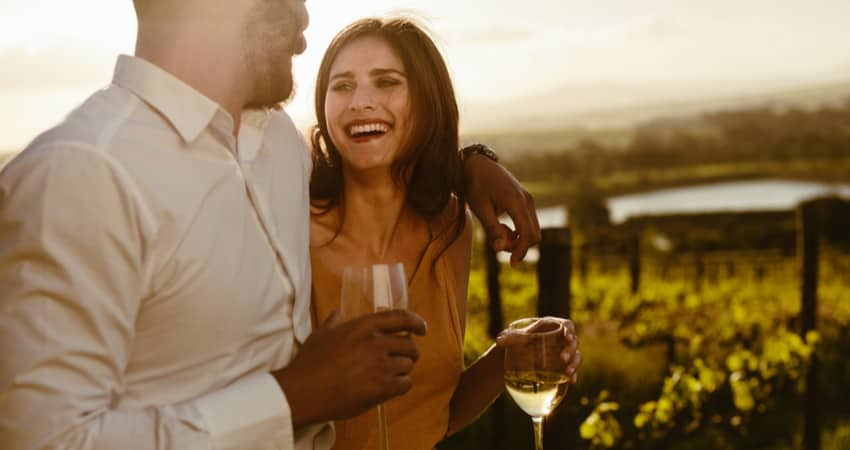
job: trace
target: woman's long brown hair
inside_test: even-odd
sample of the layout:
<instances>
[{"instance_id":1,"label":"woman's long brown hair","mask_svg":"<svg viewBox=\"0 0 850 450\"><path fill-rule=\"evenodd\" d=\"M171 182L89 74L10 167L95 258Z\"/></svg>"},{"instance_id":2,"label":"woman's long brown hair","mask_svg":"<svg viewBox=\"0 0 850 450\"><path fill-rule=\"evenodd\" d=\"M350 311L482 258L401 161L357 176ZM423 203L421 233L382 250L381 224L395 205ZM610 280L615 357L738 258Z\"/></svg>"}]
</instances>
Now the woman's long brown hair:
<instances>
[{"instance_id":1,"label":"woman's long brown hair","mask_svg":"<svg viewBox=\"0 0 850 450\"><path fill-rule=\"evenodd\" d=\"M343 174L340 154L330 137L324 108L331 67L340 51L354 40L367 36L374 36L384 39L400 56L406 72L409 87L411 114L411 130L399 156L392 164L391 172L394 182L406 190L405 205L429 221L443 214L453 196L457 199L457 207L453 220L431 239L444 239L442 247L432 262L432 268L438 258L462 233L466 220L466 183L462 162L458 153L458 108L448 69L437 47L424 30L408 18L366 18L353 23L337 34L324 54L318 74L315 95L315 107L318 124L312 132L311 140L314 165L310 185L311 204L320 216L335 208L343 209ZM340 221L337 234L343 225Z\"/></svg>"}]
</instances>

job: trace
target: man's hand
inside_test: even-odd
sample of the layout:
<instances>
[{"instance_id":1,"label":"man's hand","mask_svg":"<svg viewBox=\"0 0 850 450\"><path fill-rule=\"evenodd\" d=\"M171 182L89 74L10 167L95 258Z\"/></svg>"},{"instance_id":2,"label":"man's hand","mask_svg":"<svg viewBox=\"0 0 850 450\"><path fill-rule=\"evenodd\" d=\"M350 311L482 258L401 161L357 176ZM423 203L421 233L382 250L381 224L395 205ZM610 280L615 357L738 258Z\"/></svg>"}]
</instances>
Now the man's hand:
<instances>
[{"instance_id":1,"label":"man's hand","mask_svg":"<svg viewBox=\"0 0 850 450\"><path fill-rule=\"evenodd\" d=\"M547 330L554 327L563 327L564 335L564 346L560 354L562 360L564 364L564 372L570 378L570 382L574 384L577 382L577 373L582 361L582 357L578 347L579 341L575 331L574 323L570 320L557 317L548 316L542 318L534 323L525 328L504 330L497 336L496 345L502 348L513 345L520 345L527 341L527 333L543 330Z\"/></svg>"},{"instance_id":2,"label":"man's hand","mask_svg":"<svg viewBox=\"0 0 850 450\"><path fill-rule=\"evenodd\" d=\"M521 185L512 174L499 164L482 155L472 154L465 160L465 168L468 181L468 195L470 207L484 228L489 242L495 251L511 251L511 264L514 268L524 257L528 248L540 242L541 234L533 198ZM515 231L498 221L498 216L503 212L508 213L515 225Z\"/></svg>"},{"instance_id":3,"label":"man's hand","mask_svg":"<svg viewBox=\"0 0 850 450\"><path fill-rule=\"evenodd\" d=\"M332 313L328 320L309 337L295 358L287 367L273 373L285 394L289 403L294 427L352 417L383 401L408 391L411 386L410 372L419 356L418 349L410 334L425 335L426 325L423 319L414 313L406 310L390 310L339 323L336 313Z\"/></svg>"}]
</instances>

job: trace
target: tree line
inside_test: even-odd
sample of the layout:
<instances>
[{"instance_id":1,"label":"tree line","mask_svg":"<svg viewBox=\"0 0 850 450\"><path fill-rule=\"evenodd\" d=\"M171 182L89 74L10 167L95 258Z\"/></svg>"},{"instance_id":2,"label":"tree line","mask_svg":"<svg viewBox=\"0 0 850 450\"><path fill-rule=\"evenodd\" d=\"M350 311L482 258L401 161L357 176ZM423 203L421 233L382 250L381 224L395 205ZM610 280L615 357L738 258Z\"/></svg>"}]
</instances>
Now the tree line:
<instances>
[{"instance_id":1,"label":"tree line","mask_svg":"<svg viewBox=\"0 0 850 450\"><path fill-rule=\"evenodd\" d=\"M617 172L656 169L671 169L702 165L748 162L845 159L850 156L850 99L837 106L826 106L812 110L790 107L764 107L707 113L698 118L657 120L638 127L629 143L624 147L617 147L591 139L584 139L560 152L542 154L526 153L505 163L519 179L526 181L547 181L556 176L561 179L580 179L603 177Z\"/></svg>"}]
</instances>

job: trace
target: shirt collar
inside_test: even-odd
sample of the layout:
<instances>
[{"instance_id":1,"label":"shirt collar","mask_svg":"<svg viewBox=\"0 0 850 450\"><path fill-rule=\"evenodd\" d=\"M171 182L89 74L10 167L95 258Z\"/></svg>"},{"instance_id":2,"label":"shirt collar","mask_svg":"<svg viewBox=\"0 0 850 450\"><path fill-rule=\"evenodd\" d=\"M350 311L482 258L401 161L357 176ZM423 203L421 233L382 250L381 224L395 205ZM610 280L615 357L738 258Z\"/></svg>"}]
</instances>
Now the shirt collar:
<instances>
[{"instance_id":1,"label":"shirt collar","mask_svg":"<svg viewBox=\"0 0 850 450\"><path fill-rule=\"evenodd\" d=\"M117 60L112 83L131 91L165 116L186 142L193 142L209 124L220 108L218 104L163 69L143 59L127 55L120 55Z\"/></svg>"}]
</instances>

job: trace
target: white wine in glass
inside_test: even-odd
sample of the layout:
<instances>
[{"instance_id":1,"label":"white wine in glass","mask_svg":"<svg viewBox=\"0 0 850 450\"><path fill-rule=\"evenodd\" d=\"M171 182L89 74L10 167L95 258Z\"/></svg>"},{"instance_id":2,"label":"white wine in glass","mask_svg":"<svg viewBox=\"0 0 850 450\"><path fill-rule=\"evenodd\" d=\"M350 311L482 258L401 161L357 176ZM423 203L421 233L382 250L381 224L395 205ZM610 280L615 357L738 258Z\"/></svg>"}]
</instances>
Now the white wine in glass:
<instances>
[{"instance_id":1,"label":"white wine in glass","mask_svg":"<svg viewBox=\"0 0 850 450\"><path fill-rule=\"evenodd\" d=\"M559 355L566 344L563 325L555 322L546 322L534 317L514 321L508 328L521 334L515 342L505 347L505 383L508 392L520 408L532 418L536 450L542 450L543 418L549 415L557 406L567 392L568 378L565 372L565 364Z\"/></svg>"},{"instance_id":2,"label":"white wine in glass","mask_svg":"<svg viewBox=\"0 0 850 450\"><path fill-rule=\"evenodd\" d=\"M390 309L408 309L407 279L402 262L392 264L378 264L360 267L348 266L343 269L341 284L340 309L340 314L343 320L350 320L363 315ZM383 404L377 406L379 430L378 438L379 450L389 450L389 442L386 413Z\"/></svg>"},{"instance_id":3,"label":"white wine in glass","mask_svg":"<svg viewBox=\"0 0 850 450\"><path fill-rule=\"evenodd\" d=\"M554 372L522 371L505 371L505 381L508 392L520 408L527 414L533 417L544 417L549 415L560 402L566 392L565 384L569 378L563 373Z\"/></svg>"}]
</instances>

